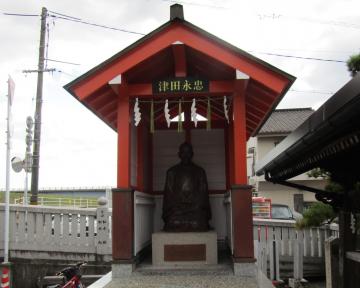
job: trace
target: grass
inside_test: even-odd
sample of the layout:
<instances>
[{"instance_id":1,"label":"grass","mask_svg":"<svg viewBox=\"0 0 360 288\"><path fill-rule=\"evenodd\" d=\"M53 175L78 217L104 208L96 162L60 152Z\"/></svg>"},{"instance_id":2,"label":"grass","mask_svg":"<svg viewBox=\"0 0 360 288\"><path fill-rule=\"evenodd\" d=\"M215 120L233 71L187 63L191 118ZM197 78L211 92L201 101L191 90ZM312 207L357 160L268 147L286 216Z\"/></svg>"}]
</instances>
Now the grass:
<instances>
[{"instance_id":1,"label":"grass","mask_svg":"<svg viewBox=\"0 0 360 288\"><path fill-rule=\"evenodd\" d=\"M23 193L17 192L11 192L10 195L10 203L13 204L15 199L19 198L23 196ZM5 192L0 192L0 203L5 203Z\"/></svg>"},{"instance_id":2,"label":"grass","mask_svg":"<svg viewBox=\"0 0 360 288\"><path fill-rule=\"evenodd\" d=\"M87 201L92 204L92 206L96 205L97 207L97 199L93 197L72 197L56 194L40 194L38 195L39 199L39 205L40 203L41 197L43 197L45 201L45 205L48 206L73 206L74 200L76 204L83 204L81 205L75 205L78 206L84 206ZM15 200L20 198L23 197L23 192L11 192L10 195L10 204L14 204ZM5 192L0 192L0 203L5 203ZM30 192L28 195L31 196Z\"/></svg>"}]
</instances>

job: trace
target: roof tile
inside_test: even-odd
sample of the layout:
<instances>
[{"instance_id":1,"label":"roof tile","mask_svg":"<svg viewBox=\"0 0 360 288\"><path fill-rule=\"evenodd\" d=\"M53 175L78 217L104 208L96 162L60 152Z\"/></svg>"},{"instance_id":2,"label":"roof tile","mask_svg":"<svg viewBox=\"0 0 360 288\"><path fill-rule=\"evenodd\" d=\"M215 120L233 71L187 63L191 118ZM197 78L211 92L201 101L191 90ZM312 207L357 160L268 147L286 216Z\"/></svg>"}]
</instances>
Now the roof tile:
<instances>
[{"instance_id":1,"label":"roof tile","mask_svg":"<svg viewBox=\"0 0 360 288\"><path fill-rule=\"evenodd\" d=\"M293 131L309 117L314 111L312 108L293 108L291 109L278 109L274 111L263 126L259 132L259 135L272 134L277 134L290 133Z\"/></svg>"}]
</instances>

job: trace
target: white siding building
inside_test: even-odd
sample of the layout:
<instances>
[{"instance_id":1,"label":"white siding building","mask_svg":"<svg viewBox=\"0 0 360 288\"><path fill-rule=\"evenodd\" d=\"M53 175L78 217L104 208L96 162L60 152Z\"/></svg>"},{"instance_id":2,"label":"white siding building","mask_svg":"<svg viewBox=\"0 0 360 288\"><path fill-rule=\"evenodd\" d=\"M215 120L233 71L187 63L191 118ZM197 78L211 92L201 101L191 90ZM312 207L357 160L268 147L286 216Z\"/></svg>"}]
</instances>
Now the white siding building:
<instances>
[{"instance_id":1,"label":"white siding building","mask_svg":"<svg viewBox=\"0 0 360 288\"><path fill-rule=\"evenodd\" d=\"M310 108L296 108L294 109L283 109L275 110L261 129L257 136L249 139L248 144L248 169L249 183L255 186L255 192L260 196L272 199L272 203L288 205L292 209L302 213L302 202L305 206L310 202L316 201L314 193L267 182L264 178L264 176L258 177L254 175L254 165L261 159L288 135L309 117L314 111ZM289 180L295 183L320 189L323 189L326 184L326 180L307 177L307 174L303 174Z\"/></svg>"}]
</instances>

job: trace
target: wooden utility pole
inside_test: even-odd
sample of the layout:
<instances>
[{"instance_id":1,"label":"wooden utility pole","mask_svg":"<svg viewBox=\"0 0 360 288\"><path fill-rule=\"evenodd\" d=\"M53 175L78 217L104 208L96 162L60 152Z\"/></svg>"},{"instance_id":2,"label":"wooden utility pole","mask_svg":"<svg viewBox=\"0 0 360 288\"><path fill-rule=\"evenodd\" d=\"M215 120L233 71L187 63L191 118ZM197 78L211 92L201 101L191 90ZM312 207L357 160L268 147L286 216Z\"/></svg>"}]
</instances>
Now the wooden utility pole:
<instances>
[{"instance_id":1,"label":"wooden utility pole","mask_svg":"<svg viewBox=\"0 0 360 288\"><path fill-rule=\"evenodd\" d=\"M34 132L34 138L32 166L31 189L31 193L30 204L37 205L38 199L38 191L39 171L40 149L41 127L41 116L42 104L43 82L44 65L45 59L44 60L45 52L45 45L46 27L47 9L43 6L41 16L41 23L40 40L39 51L38 70L36 102L35 114L34 119L35 119Z\"/></svg>"}]
</instances>

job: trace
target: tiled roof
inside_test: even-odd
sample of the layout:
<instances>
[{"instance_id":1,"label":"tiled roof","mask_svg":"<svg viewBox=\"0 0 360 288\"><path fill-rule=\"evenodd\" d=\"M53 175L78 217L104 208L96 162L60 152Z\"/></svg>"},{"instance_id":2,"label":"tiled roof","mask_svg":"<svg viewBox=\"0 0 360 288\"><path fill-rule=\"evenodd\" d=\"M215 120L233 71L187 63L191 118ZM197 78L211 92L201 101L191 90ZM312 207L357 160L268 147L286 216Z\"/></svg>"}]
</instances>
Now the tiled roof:
<instances>
[{"instance_id":1,"label":"tiled roof","mask_svg":"<svg viewBox=\"0 0 360 288\"><path fill-rule=\"evenodd\" d=\"M302 123L315 111L310 108L294 108L292 109L278 109L274 111L263 126L259 132L259 135L270 134L278 134L289 133L296 129Z\"/></svg>"}]
</instances>

